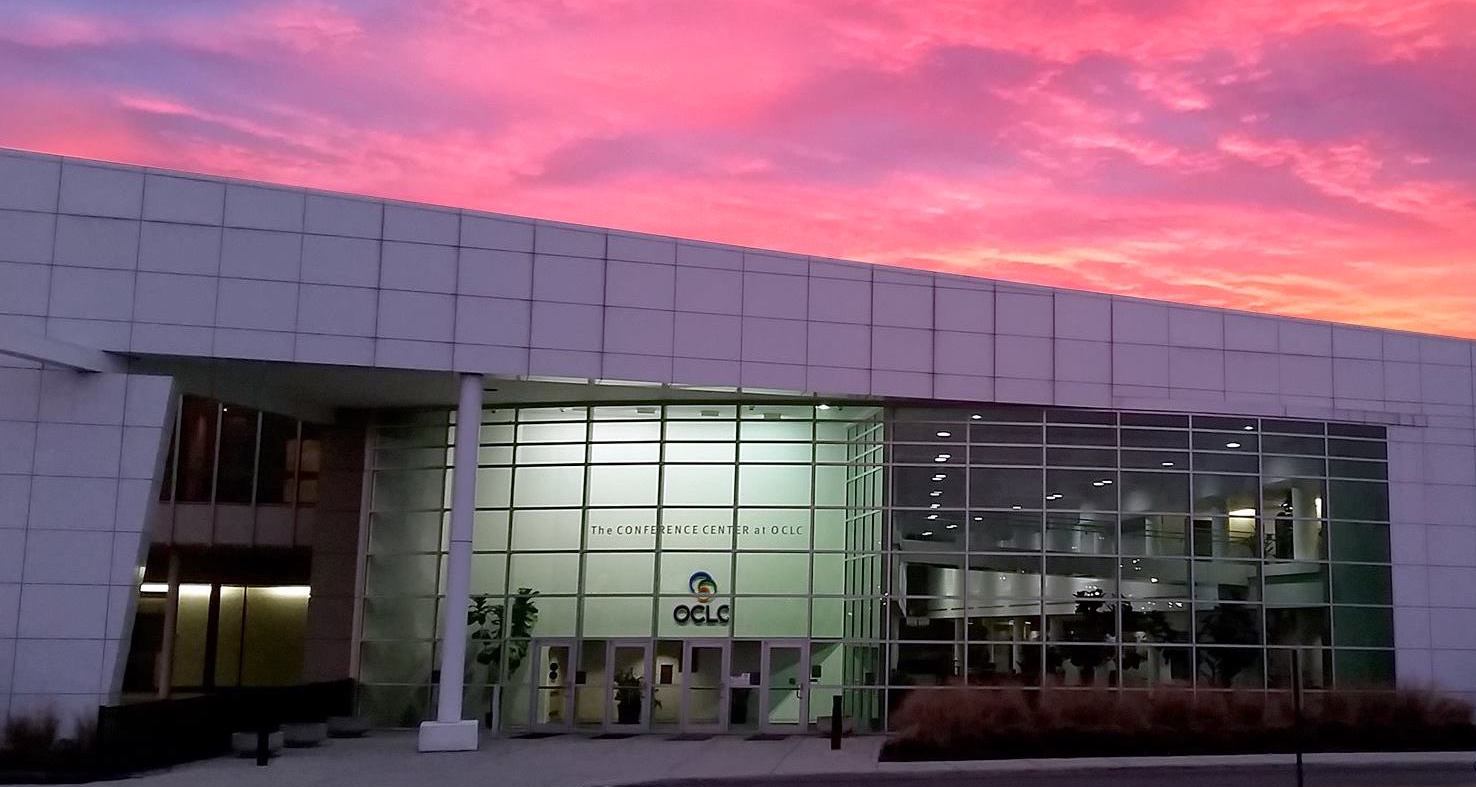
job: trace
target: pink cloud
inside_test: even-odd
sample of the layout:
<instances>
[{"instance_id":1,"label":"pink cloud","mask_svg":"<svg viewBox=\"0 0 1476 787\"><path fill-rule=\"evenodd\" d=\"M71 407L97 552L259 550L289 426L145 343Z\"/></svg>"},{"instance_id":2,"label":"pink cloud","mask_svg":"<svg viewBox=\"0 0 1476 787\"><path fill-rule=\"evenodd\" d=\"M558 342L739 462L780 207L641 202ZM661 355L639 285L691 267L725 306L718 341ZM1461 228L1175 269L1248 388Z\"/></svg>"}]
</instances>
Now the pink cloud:
<instances>
[{"instance_id":1,"label":"pink cloud","mask_svg":"<svg viewBox=\"0 0 1476 787\"><path fill-rule=\"evenodd\" d=\"M0 144L746 244L1139 295L1476 337L1476 154L1468 143L1476 133L1476 2L1429 0L1245 0L1232 4L1064 0L1029 3L887 0L815 5L766 0L703 3L575 0L441 0L414 4L204 0L181 5L0 9Z\"/></svg>"}]
</instances>

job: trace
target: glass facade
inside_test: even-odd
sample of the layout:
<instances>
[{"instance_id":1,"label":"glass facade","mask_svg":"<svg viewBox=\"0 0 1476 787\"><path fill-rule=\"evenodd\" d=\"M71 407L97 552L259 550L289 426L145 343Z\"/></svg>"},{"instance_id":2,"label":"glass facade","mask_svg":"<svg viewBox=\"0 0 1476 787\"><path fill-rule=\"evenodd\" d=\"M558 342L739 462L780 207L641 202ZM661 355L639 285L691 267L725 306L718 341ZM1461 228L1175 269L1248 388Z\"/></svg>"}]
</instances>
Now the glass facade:
<instances>
[{"instance_id":1,"label":"glass facade","mask_svg":"<svg viewBox=\"0 0 1476 787\"><path fill-rule=\"evenodd\" d=\"M1309 686L1388 684L1393 678L1385 446L1382 429L1303 421L1008 407L881 407L746 403L529 407L483 411L474 542L468 703L486 709L495 683L503 728L779 729L811 724L830 713L833 696L857 729L880 729L899 696L922 687L999 684L1120 687L1279 688L1290 684L1291 647L1312 649L1303 669ZM450 413L386 413L373 433L373 481L360 642L361 711L382 723L411 725L425 717L432 697L449 491Z\"/></svg>"},{"instance_id":2,"label":"glass facade","mask_svg":"<svg viewBox=\"0 0 1476 787\"><path fill-rule=\"evenodd\" d=\"M317 481L321 460L321 443L317 425L251 408L183 394L165 464L160 494L161 502L214 504L315 506L317 501Z\"/></svg>"}]
</instances>

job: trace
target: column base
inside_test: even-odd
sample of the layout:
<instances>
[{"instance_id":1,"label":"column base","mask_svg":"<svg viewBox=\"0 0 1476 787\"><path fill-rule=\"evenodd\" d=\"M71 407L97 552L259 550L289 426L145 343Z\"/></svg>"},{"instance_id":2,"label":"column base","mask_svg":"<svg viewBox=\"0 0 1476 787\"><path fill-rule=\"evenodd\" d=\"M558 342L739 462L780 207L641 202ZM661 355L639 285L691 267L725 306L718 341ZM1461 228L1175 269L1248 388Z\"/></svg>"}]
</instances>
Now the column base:
<instances>
[{"instance_id":1,"label":"column base","mask_svg":"<svg viewBox=\"0 0 1476 787\"><path fill-rule=\"evenodd\" d=\"M420 723L417 748L419 752L472 751L478 750L479 726L476 720L463 720L452 722L427 721Z\"/></svg>"}]
</instances>

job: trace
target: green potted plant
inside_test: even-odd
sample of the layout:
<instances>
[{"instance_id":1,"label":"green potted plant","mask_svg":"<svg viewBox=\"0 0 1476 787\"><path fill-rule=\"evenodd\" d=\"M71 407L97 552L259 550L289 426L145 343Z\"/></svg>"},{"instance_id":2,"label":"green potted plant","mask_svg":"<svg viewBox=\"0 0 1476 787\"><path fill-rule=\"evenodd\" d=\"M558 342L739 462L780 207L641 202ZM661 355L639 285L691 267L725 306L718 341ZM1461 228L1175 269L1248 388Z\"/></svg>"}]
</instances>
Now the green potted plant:
<instances>
[{"instance_id":1,"label":"green potted plant","mask_svg":"<svg viewBox=\"0 0 1476 787\"><path fill-rule=\"evenodd\" d=\"M501 686L505 680L515 674L527 655L530 640L539 615L535 601L538 591L523 587L518 589L510 604L511 612L504 606L501 595L479 594L470 597L467 617L470 645L468 652L472 663L468 663L468 674L478 665L486 670L486 687ZM491 692L481 701L487 709L486 722L490 728L495 723ZM467 686L476 685L469 677Z\"/></svg>"},{"instance_id":2,"label":"green potted plant","mask_svg":"<svg viewBox=\"0 0 1476 787\"><path fill-rule=\"evenodd\" d=\"M643 680L629 668L616 674L614 678L615 688L614 697L617 710L617 723L623 725L636 725L640 723L643 698ZM653 707L660 707L660 702L653 699Z\"/></svg>"}]
</instances>

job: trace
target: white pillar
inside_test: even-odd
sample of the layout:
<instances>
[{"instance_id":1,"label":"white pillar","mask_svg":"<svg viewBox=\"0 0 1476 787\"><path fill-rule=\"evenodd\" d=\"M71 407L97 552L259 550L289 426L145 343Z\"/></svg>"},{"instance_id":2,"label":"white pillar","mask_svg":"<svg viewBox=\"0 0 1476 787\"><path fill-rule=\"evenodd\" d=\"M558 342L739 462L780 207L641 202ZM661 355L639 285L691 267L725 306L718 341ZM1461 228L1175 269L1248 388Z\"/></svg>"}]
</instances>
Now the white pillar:
<instances>
[{"instance_id":1,"label":"white pillar","mask_svg":"<svg viewBox=\"0 0 1476 787\"><path fill-rule=\"evenodd\" d=\"M459 382L459 399L456 420L452 476L452 498L441 654L437 720L421 723L417 748L421 751L467 751L476 749L478 742L478 721L462 719L462 707L467 631L465 616L469 601L475 491L483 395L482 378L479 374L461 374Z\"/></svg>"}]
</instances>

